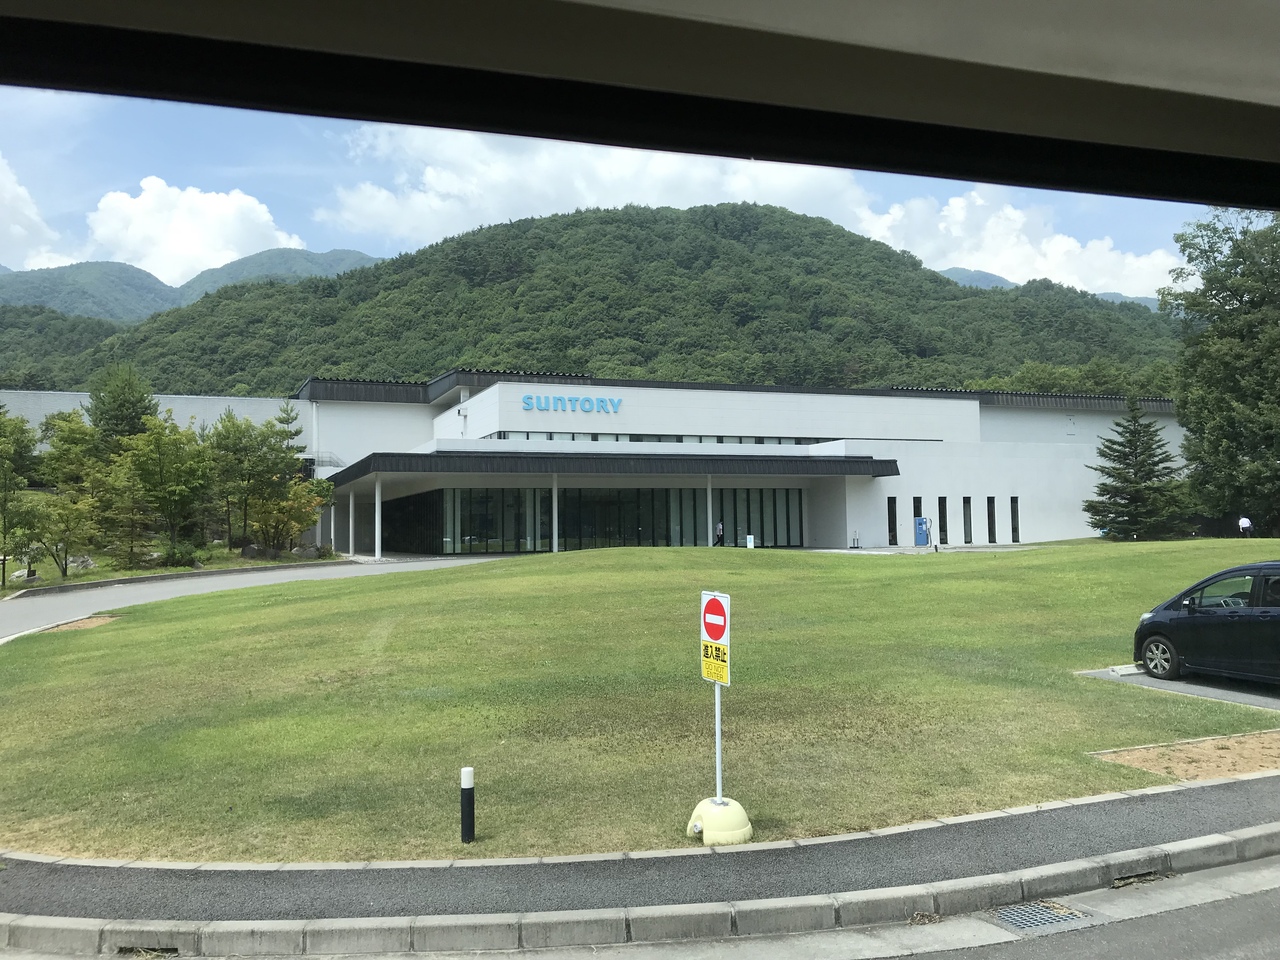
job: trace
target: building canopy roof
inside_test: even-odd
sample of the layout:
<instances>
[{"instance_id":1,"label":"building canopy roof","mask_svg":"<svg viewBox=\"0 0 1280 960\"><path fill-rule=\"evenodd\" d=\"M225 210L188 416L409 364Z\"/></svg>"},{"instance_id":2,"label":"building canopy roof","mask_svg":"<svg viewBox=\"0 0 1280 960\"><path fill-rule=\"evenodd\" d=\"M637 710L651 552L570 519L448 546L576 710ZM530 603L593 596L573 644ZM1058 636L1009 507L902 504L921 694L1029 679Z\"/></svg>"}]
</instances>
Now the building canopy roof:
<instances>
[{"instance_id":1,"label":"building canopy roof","mask_svg":"<svg viewBox=\"0 0 1280 960\"><path fill-rule=\"evenodd\" d=\"M374 453L328 478L339 489L372 474L509 474L593 476L632 476L798 477L898 476L897 461L864 457L830 457L672 454L500 452L459 451L433 454L397 453Z\"/></svg>"}]
</instances>

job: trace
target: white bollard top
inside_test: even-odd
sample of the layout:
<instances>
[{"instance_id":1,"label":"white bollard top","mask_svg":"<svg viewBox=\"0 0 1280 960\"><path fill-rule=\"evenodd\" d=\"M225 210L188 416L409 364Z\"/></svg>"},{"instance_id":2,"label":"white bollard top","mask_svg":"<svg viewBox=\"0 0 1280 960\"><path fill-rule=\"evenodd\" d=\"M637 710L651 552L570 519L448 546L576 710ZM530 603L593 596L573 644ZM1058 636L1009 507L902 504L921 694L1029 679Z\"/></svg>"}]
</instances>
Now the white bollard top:
<instances>
[{"instance_id":1,"label":"white bollard top","mask_svg":"<svg viewBox=\"0 0 1280 960\"><path fill-rule=\"evenodd\" d=\"M469 766L461 768L461 788L468 789L474 788L474 768Z\"/></svg>"}]
</instances>

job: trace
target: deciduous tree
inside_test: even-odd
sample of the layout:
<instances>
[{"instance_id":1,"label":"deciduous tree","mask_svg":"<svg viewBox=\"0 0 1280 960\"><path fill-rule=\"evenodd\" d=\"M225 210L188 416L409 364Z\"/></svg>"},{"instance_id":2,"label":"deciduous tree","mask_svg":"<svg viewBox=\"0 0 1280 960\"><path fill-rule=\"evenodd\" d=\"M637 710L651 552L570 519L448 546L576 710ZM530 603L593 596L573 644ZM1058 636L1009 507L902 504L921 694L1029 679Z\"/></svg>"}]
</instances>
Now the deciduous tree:
<instances>
[{"instance_id":1,"label":"deciduous tree","mask_svg":"<svg viewBox=\"0 0 1280 960\"><path fill-rule=\"evenodd\" d=\"M92 497L71 493L29 495L34 514L34 528L33 539L43 547L48 557L54 561L63 578L67 577L71 557L86 549L99 531L96 519L97 503Z\"/></svg>"},{"instance_id":2,"label":"deciduous tree","mask_svg":"<svg viewBox=\"0 0 1280 960\"><path fill-rule=\"evenodd\" d=\"M147 490L140 477L132 453L127 452L116 456L103 478L100 505L100 517L107 544L107 553L119 564L127 568L137 568L145 553L149 551L153 534L152 523L155 516Z\"/></svg>"},{"instance_id":3,"label":"deciduous tree","mask_svg":"<svg viewBox=\"0 0 1280 960\"><path fill-rule=\"evenodd\" d=\"M35 469L34 453L36 442L34 433L23 418L9 416L0 405L0 589L7 584L8 558L23 553L30 542L30 518L23 492L29 484L27 474Z\"/></svg>"},{"instance_id":4,"label":"deciduous tree","mask_svg":"<svg viewBox=\"0 0 1280 960\"><path fill-rule=\"evenodd\" d=\"M1172 274L1175 283L1191 286L1161 290L1161 301L1183 317L1189 336L1179 364L1178 417L1187 430L1183 447L1192 488L1206 513L1219 516L1245 511L1265 529L1280 521L1280 347L1280 221L1276 215L1218 209L1175 236L1188 265Z\"/></svg>"},{"instance_id":5,"label":"deciduous tree","mask_svg":"<svg viewBox=\"0 0 1280 960\"><path fill-rule=\"evenodd\" d=\"M193 522L200 516L209 487L209 464L206 452L192 426L180 427L174 420L170 410L162 417L144 417L145 430L141 434L121 439L125 451L132 454L132 461L150 502L169 538L169 557L176 557L179 533L183 526Z\"/></svg>"}]
</instances>

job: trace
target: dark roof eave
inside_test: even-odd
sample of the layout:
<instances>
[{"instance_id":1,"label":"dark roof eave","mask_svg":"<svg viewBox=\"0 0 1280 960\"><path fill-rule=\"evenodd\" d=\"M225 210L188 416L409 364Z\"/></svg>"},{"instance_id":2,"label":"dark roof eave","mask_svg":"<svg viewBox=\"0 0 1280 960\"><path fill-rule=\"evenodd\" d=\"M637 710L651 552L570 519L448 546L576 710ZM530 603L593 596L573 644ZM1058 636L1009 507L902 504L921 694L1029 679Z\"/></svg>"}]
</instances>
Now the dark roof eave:
<instances>
[{"instance_id":1,"label":"dark roof eave","mask_svg":"<svg viewBox=\"0 0 1280 960\"><path fill-rule=\"evenodd\" d=\"M800 387L781 385L749 385L703 382L656 381L600 378L583 375L536 372L453 369L424 382L373 381L308 378L291 399L344 401L433 403L462 386L477 392L499 383L510 383L605 387L627 387L810 395L900 397L977 400L981 405L1123 412L1127 409L1125 397L1108 396L1028 393L935 388L885 387L848 388ZM1173 401L1166 398L1141 398L1139 402L1146 411L1170 413L1174 411Z\"/></svg>"},{"instance_id":2,"label":"dark roof eave","mask_svg":"<svg viewBox=\"0 0 1280 960\"><path fill-rule=\"evenodd\" d=\"M874 478L900 475L897 461L863 457L796 457L710 456L651 454L600 454L461 451L431 454L395 453L374 453L328 478L338 488L374 473L415 473L448 474L453 473L607 475L814 476L865 476Z\"/></svg>"}]
</instances>

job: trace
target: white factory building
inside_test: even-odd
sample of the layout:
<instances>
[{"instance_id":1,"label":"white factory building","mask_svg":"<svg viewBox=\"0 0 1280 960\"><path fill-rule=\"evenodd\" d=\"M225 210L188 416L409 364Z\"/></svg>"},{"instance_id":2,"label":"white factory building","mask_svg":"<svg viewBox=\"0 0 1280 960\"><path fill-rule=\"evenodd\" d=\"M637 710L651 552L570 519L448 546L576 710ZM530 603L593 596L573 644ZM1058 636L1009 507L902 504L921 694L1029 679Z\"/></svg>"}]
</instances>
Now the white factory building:
<instances>
[{"instance_id":1,"label":"white factory building","mask_svg":"<svg viewBox=\"0 0 1280 960\"><path fill-rule=\"evenodd\" d=\"M455 370L421 384L309 378L290 399L300 413L301 439L318 475L335 483L335 499L318 526L320 539L346 554L516 553L626 546L708 545L722 524L725 545L770 547L871 548L928 542L948 546L1041 542L1094 535L1081 508L1096 486L1097 446L1127 409L1121 398L918 389L835 390L614 380L574 376ZM281 399L158 396L180 421L212 422L226 407L260 421L276 415ZM0 391L0 404L37 424L47 412L81 405L85 394ZM1142 401L1174 451L1183 439L1169 400Z\"/></svg>"}]
</instances>

